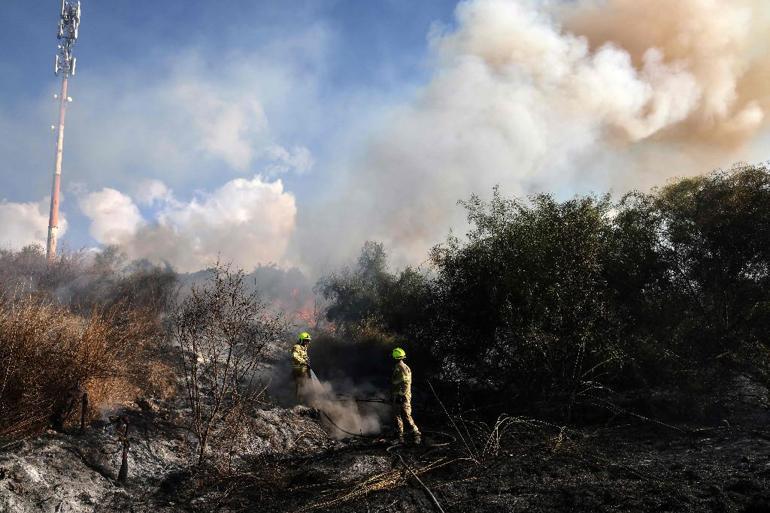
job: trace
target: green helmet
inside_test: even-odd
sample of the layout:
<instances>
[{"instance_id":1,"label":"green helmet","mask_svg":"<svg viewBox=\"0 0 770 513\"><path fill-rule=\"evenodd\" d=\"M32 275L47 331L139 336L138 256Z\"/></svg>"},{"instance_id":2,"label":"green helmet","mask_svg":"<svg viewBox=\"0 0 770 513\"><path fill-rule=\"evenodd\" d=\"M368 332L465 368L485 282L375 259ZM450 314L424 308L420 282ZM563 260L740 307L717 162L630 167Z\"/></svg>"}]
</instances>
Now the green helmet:
<instances>
[{"instance_id":1,"label":"green helmet","mask_svg":"<svg viewBox=\"0 0 770 513\"><path fill-rule=\"evenodd\" d=\"M309 342L312 340L311 335L307 332L301 332L298 336L297 338L298 342Z\"/></svg>"},{"instance_id":2,"label":"green helmet","mask_svg":"<svg viewBox=\"0 0 770 513\"><path fill-rule=\"evenodd\" d=\"M406 353L403 348L397 347L392 352L392 356L394 359L399 360L403 359L406 357Z\"/></svg>"}]
</instances>

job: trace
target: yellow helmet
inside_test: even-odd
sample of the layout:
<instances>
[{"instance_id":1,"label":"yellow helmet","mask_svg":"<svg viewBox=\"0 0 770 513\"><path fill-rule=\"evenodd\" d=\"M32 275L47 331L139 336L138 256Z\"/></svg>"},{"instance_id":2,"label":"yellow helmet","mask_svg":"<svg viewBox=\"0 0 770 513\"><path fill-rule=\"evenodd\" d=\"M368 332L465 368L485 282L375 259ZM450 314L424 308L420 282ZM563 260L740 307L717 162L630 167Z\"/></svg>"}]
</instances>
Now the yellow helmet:
<instances>
[{"instance_id":1,"label":"yellow helmet","mask_svg":"<svg viewBox=\"0 0 770 513\"><path fill-rule=\"evenodd\" d=\"M396 347L392 352L392 357L397 360L405 359L406 355L406 354L405 350L399 347Z\"/></svg>"},{"instance_id":2,"label":"yellow helmet","mask_svg":"<svg viewBox=\"0 0 770 513\"><path fill-rule=\"evenodd\" d=\"M298 342L309 342L312 340L311 335L307 332L301 332L298 336L297 338Z\"/></svg>"}]
</instances>

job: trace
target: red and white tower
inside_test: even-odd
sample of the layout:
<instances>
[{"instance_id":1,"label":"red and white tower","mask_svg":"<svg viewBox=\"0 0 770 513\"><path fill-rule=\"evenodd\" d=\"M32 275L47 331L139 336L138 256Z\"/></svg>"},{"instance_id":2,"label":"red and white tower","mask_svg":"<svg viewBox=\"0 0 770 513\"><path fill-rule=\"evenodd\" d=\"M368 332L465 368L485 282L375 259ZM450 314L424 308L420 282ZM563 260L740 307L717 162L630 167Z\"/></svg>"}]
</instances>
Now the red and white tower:
<instances>
[{"instance_id":1,"label":"red and white tower","mask_svg":"<svg viewBox=\"0 0 770 513\"><path fill-rule=\"evenodd\" d=\"M78 37L81 9L80 0L62 0L58 34L59 43L55 63L55 74L62 77L60 94L58 95L59 105L59 120L56 129L57 133L55 159L46 253L49 263L55 259L56 253L62 164L65 120L67 105L71 100L68 94L68 79L76 73L76 59L73 54L73 49Z\"/></svg>"}]
</instances>

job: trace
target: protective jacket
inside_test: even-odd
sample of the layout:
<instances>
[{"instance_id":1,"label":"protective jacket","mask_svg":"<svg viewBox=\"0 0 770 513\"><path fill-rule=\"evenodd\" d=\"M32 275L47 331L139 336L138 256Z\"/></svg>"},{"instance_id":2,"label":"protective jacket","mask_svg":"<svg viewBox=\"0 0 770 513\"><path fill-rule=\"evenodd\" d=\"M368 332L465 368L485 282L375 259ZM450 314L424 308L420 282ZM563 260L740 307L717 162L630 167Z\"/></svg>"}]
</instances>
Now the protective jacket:
<instances>
[{"instance_id":1,"label":"protective jacket","mask_svg":"<svg viewBox=\"0 0 770 513\"><path fill-rule=\"evenodd\" d=\"M412 417L411 396L412 372L403 360L399 360L394 369L392 377L392 390L393 406L392 410L397 434L402 439L404 435L405 426L409 428L415 438L416 443L420 443L420 432Z\"/></svg>"},{"instance_id":2,"label":"protective jacket","mask_svg":"<svg viewBox=\"0 0 770 513\"><path fill-rule=\"evenodd\" d=\"M294 344L292 351L292 366L296 369L300 369L305 368L309 366L309 362L308 351L307 346L300 344Z\"/></svg>"},{"instance_id":3,"label":"protective jacket","mask_svg":"<svg viewBox=\"0 0 770 513\"><path fill-rule=\"evenodd\" d=\"M392 395L394 399L398 397L403 397L406 402L411 402L411 396L412 372L408 365L402 360L397 362L392 375Z\"/></svg>"},{"instance_id":4,"label":"protective jacket","mask_svg":"<svg viewBox=\"0 0 770 513\"><path fill-rule=\"evenodd\" d=\"M302 402L303 390L308 385L311 376L309 363L308 350L307 345L298 343L293 346L291 354L292 358L292 375L294 380L295 390L295 396L298 402Z\"/></svg>"}]
</instances>

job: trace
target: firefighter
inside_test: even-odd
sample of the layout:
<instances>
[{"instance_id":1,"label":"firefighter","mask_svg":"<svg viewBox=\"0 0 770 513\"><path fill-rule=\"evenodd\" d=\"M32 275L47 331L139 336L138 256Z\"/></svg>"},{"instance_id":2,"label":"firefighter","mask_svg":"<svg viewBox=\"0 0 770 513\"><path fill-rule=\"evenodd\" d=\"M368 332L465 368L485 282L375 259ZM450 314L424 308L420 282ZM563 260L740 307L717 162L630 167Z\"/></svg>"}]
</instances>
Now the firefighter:
<instances>
[{"instance_id":1,"label":"firefighter","mask_svg":"<svg viewBox=\"0 0 770 513\"><path fill-rule=\"evenodd\" d=\"M295 395L298 402L300 401L300 394L311 378L311 372L309 364L308 348L311 341L311 335L307 332L303 332L298 335L297 340L292 349L292 373L295 384Z\"/></svg>"},{"instance_id":2,"label":"firefighter","mask_svg":"<svg viewBox=\"0 0 770 513\"><path fill-rule=\"evenodd\" d=\"M395 348L392 352L392 357L397 361L392 376L392 389L393 413L400 444L404 442L404 423L408 426L414 438L414 443L418 445L421 443L421 434L412 417L411 398L411 393L412 375L411 370L405 362L406 352L401 348Z\"/></svg>"}]
</instances>

